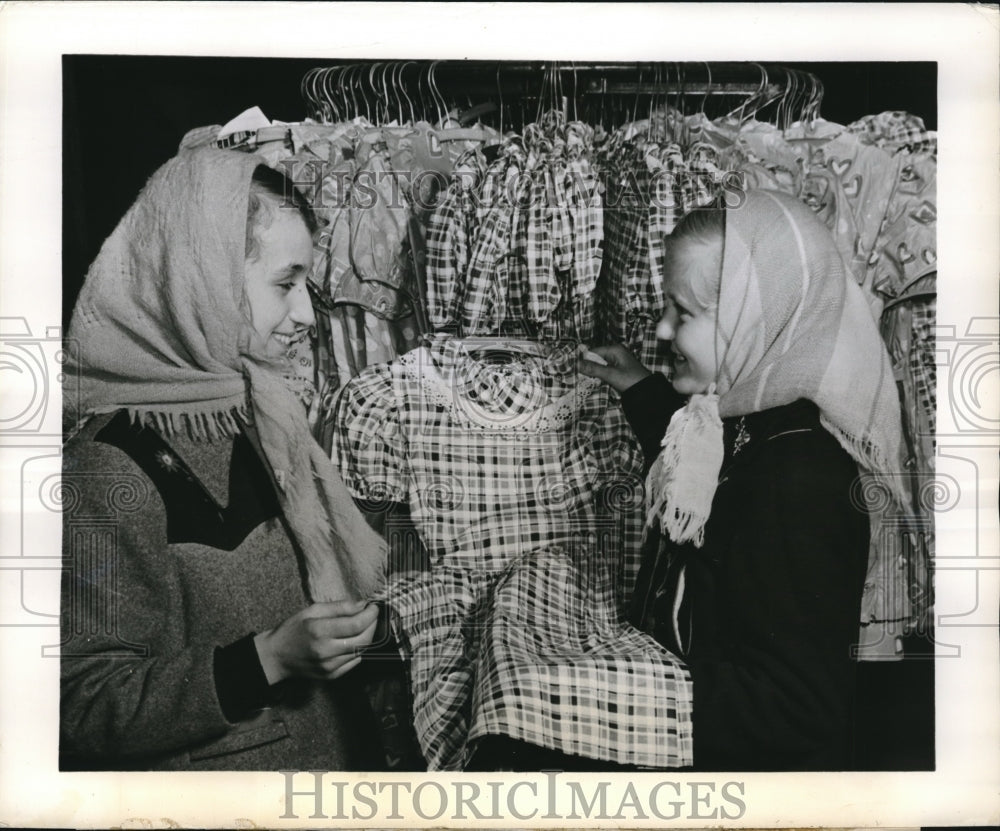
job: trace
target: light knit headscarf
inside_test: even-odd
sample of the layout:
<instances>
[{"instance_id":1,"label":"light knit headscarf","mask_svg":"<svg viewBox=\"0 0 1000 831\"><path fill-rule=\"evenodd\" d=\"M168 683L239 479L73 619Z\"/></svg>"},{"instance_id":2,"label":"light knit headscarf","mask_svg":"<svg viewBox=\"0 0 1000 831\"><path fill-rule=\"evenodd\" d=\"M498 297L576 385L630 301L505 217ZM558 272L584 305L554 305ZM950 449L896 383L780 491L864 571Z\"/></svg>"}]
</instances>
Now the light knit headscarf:
<instances>
[{"instance_id":1,"label":"light knit headscarf","mask_svg":"<svg viewBox=\"0 0 1000 831\"><path fill-rule=\"evenodd\" d=\"M237 433L241 422L253 422L278 487L279 501L303 558L314 601L369 598L381 585L386 559L386 543L367 525L330 461L311 437L303 406L281 378L286 363L267 358L263 342L250 323L243 303L246 223L251 176L261 159L241 153L203 148L184 151L159 168L103 246L91 268L75 308L67 339L68 371L79 375L81 400L65 402L69 428L91 415L126 408L136 420L151 421L167 434L183 431L200 440Z\"/></svg>"},{"instance_id":2,"label":"light knit headscarf","mask_svg":"<svg viewBox=\"0 0 1000 831\"><path fill-rule=\"evenodd\" d=\"M713 392L693 396L671 421L663 440L663 452L649 473L650 515L674 541L701 544L723 458L722 417L746 415L806 399L816 403L822 423L866 473L872 476L901 505L907 504L900 477L902 444L900 407L888 354L861 290L849 276L828 229L803 203L783 193L762 190L748 192L742 205L727 210L716 334L717 381Z\"/></svg>"}]
</instances>

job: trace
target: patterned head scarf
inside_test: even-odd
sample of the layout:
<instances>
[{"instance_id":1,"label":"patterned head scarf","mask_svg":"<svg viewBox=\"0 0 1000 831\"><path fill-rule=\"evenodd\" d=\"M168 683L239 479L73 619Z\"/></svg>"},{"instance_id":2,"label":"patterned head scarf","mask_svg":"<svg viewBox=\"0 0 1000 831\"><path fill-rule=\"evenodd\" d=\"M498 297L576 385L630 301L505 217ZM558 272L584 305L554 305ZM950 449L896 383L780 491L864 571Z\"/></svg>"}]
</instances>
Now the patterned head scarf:
<instances>
[{"instance_id":1,"label":"patterned head scarf","mask_svg":"<svg viewBox=\"0 0 1000 831\"><path fill-rule=\"evenodd\" d=\"M748 191L744 204L727 210L716 334L717 382L710 394L692 396L687 406L675 415L663 440L664 452L650 473L651 513L674 541L701 544L723 457L721 417L744 415L806 399L817 404L821 422L866 473L875 477L901 505L907 504L899 474L902 448L900 408L889 358L861 289L851 280L826 226L801 202L780 192Z\"/></svg>"},{"instance_id":2,"label":"patterned head scarf","mask_svg":"<svg viewBox=\"0 0 1000 831\"><path fill-rule=\"evenodd\" d=\"M285 362L266 358L264 345L250 323L243 300L246 223L251 175L261 161L250 155L204 148L184 151L160 167L103 246L90 270L73 314L68 336L69 370L79 376L80 401L66 401L67 421L71 427L92 415L126 408L136 420L150 420L168 435L183 430L200 439L236 434L242 422L253 422L278 487L279 501L304 559L313 600L371 597L381 583L386 554L385 542L366 524L330 461L311 437L302 405L281 378Z\"/></svg>"}]
</instances>

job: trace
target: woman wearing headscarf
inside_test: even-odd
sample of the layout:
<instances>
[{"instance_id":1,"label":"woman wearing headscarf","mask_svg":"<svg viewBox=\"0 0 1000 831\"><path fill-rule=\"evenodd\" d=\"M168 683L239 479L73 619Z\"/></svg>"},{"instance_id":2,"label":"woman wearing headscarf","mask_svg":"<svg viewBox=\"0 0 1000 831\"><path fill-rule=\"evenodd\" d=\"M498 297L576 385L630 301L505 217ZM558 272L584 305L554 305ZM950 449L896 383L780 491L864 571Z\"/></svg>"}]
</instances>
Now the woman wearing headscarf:
<instances>
[{"instance_id":1,"label":"woman wearing headscarf","mask_svg":"<svg viewBox=\"0 0 1000 831\"><path fill-rule=\"evenodd\" d=\"M694 767L706 770L837 770L851 767L855 675L851 649L857 644L871 535L879 517L864 498L878 492L900 500L897 475L901 438L899 406L887 354L859 287L849 279L828 230L804 204L777 192L750 191L738 207L698 210L686 216L669 239L664 288L669 303L656 333L671 344L672 376L649 372L621 346L595 349L606 363L581 360L581 370L608 382L622 393L624 408L647 457L648 526L632 611L633 622L685 659L692 676Z\"/></svg>"},{"instance_id":2,"label":"woman wearing headscarf","mask_svg":"<svg viewBox=\"0 0 1000 831\"><path fill-rule=\"evenodd\" d=\"M302 400L295 394L286 352L307 336L314 322L306 284L312 261L312 215L295 190L251 155L208 149L184 151L157 171L105 244L87 275L69 328L67 376L78 379L79 395L64 401L71 437L64 446L64 544L61 745L63 767L130 769L348 769L368 766L365 701L348 674L373 636L378 609L367 601L378 590L385 557L384 542L367 526L328 459L311 437Z\"/></svg>"}]
</instances>

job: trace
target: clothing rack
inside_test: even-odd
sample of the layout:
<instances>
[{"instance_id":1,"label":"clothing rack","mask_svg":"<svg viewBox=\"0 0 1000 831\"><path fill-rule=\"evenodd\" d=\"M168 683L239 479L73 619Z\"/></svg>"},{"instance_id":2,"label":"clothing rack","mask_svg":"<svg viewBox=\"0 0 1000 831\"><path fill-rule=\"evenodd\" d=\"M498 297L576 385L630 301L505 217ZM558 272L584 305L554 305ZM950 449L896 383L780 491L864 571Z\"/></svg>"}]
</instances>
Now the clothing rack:
<instances>
[{"instance_id":1,"label":"clothing rack","mask_svg":"<svg viewBox=\"0 0 1000 831\"><path fill-rule=\"evenodd\" d=\"M570 334L583 343L622 343L651 370L667 368L655 327L663 311L663 243L686 212L719 202L733 173L740 187L784 192L809 204L828 226L847 267L879 319L901 383L912 466L928 479L933 475L933 447L919 437L933 435L933 353L935 226L936 136L906 112L877 113L846 126L819 119L824 87L814 75L796 69L752 63L591 63L456 61L371 61L313 67L302 79L302 93L320 129L339 137L307 151L353 172L373 163L401 177L433 168L443 175L432 208L415 217L357 210L350 233L339 234L344 250L327 262L352 263L335 281L329 313L338 383L413 348L430 330L480 338L481 351L493 358ZM356 227L369 227L371 237L405 223L409 234L391 243L408 252L414 294L404 279L394 290L397 297L426 300L427 316L408 326L406 304L390 302L394 317L370 301L368 287L394 285L396 258L363 256L357 269L351 260ZM907 592L865 593L865 620L898 621L922 616L928 591L929 538L913 545ZM496 199L500 182L513 182L529 203L552 211L512 210L513 200ZM596 207L565 184L577 180L593 184L601 199ZM408 211L388 198L378 203L383 211ZM869 652L895 640L868 640L861 647ZM880 576L894 552L878 550ZM904 262L896 251L922 252ZM549 204L541 195L562 194Z\"/></svg>"},{"instance_id":2,"label":"clothing rack","mask_svg":"<svg viewBox=\"0 0 1000 831\"><path fill-rule=\"evenodd\" d=\"M326 122L379 112L388 119L442 121L447 115L482 106L482 121L496 127L520 129L542 108L560 110L568 118L580 118L612 129L625 120L637 118L655 108L669 106L685 114L712 111L712 115L782 121L818 117L823 95L823 85L813 74L776 65L752 63L667 62L647 63L503 62L469 61L386 61L344 62L313 68L303 77L301 91L315 120Z\"/></svg>"}]
</instances>

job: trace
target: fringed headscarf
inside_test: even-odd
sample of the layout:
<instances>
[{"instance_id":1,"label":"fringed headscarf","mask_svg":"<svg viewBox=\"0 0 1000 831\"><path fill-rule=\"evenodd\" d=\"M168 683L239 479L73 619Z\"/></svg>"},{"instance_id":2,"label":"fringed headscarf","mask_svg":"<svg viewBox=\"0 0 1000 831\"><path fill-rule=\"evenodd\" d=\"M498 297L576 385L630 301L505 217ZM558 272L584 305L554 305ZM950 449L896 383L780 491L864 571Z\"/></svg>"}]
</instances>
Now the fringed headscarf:
<instances>
[{"instance_id":1,"label":"fringed headscarf","mask_svg":"<svg viewBox=\"0 0 1000 831\"><path fill-rule=\"evenodd\" d=\"M674 541L701 544L723 458L722 417L740 416L807 399L817 404L822 424L878 486L859 489L859 494L884 509L887 495L898 506L908 505L901 475L902 440L900 408L889 357L861 289L849 276L828 229L803 203L783 193L751 190L741 205L727 210L716 331L717 382L712 392L693 396L671 422L663 439L664 451L650 472L647 491L651 494L651 516ZM879 511L872 511L874 539L878 536Z\"/></svg>"},{"instance_id":2,"label":"fringed headscarf","mask_svg":"<svg viewBox=\"0 0 1000 831\"><path fill-rule=\"evenodd\" d=\"M168 435L183 432L200 439L235 435L244 423L253 423L278 487L279 501L305 562L311 596L316 601L369 598L381 585L386 559L386 544L367 524L329 460L310 434L303 406L280 376L289 368L268 356L248 317L244 297L245 240L250 180L260 160L250 155L204 148L184 151L159 168L99 252L79 296L68 334L69 371L78 374L80 400L65 402L69 429L90 416L126 408L134 419L151 422Z\"/></svg>"}]
</instances>

